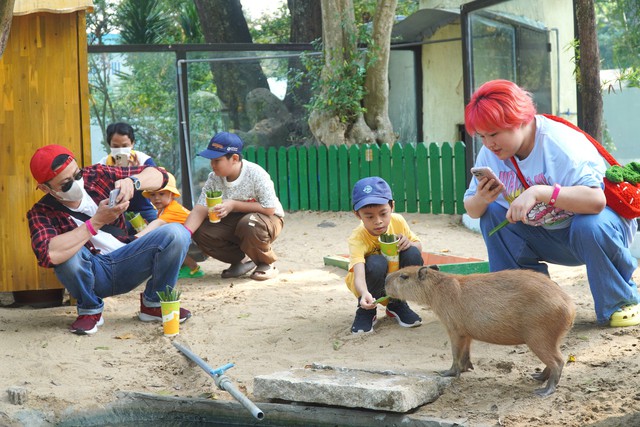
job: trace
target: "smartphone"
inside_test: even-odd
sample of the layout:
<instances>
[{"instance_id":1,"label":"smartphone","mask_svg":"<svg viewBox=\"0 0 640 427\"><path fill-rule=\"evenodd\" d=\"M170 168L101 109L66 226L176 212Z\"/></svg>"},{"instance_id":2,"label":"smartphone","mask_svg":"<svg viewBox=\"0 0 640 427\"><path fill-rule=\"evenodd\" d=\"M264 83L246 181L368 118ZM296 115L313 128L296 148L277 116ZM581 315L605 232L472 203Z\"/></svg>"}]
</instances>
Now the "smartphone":
<instances>
[{"instance_id":1,"label":"smartphone","mask_svg":"<svg viewBox=\"0 0 640 427\"><path fill-rule=\"evenodd\" d=\"M119 195L120 191L121 190L117 188L112 190L111 191L109 195L109 207L114 207L116 203L117 196Z\"/></svg>"},{"instance_id":2,"label":"smartphone","mask_svg":"<svg viewBox=\"0 0 640 427\"><path fill-rule=\"evenodd\" d=\"M490 188L491 191L502 184L501 182L491 168L486 166L484 167L474 167L470 169L470 172L478 179L485 177L489 179L489 180L494 178L495 182Z\"/></svg>"}]
</instances>

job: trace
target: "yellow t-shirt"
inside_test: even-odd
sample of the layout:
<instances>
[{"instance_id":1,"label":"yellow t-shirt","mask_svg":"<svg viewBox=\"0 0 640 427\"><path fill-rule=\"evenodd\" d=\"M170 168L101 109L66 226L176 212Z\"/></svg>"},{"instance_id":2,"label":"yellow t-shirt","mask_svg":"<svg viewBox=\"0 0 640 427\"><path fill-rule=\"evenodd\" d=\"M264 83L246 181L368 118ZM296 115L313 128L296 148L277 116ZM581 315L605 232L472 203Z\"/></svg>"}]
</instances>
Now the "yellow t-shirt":
<instances>
[{"instance_id":1,"label":"yellow t-shirt","mask_svg":"<svg viewBox=\"0 0 640 427\"><path fill-rule=\"evenodd\" d=\"M168 205L159 213L158 218L168 223L179 223L184 224L190 212L189 210L179 204L175 199Z\"/></svg>"},{"instance_id":2,"label":"yellow t-shirt","mask_svg":"<svg viewBox=\"0 0 640 427\"><path fill-rule=\"evenodd\" d=\"M345 279L347 286L356 297L360 296L355 289L353 269L354 265L365 262L366 257L373 254L380 254L380 245L377 237L370 234L361 222L359 226L354 229L348 240L350 261L349 264L349 271ZM412 242L420 242L420 239L411 230L402 215L396 213L392 213L391 220L386 233L391 234L401 234L405 236Z\"/></svg>"}]
</instances>

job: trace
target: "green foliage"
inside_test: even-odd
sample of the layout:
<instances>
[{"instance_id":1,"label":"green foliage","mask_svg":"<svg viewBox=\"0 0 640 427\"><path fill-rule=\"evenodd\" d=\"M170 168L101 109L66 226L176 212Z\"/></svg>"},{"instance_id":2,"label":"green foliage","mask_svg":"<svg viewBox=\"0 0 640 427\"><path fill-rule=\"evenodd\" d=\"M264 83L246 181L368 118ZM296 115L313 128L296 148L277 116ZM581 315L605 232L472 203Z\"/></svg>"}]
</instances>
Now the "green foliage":
<instances>
[{"instance_id":1,"label":"green foliage","mask_svg":"<svg viewBox=\"0 0 640 427\"><path fill-rule=\"evenodd\" d=\"M162 6L160 0L123 0L118 9L117 16L117 20L119 24L121 38L123 44L159 44L165 42L167 34L172 25L171 19Z\"/></svg>"},{"instance_id":2,"label":"green foliage","mask_svg":"<svg viewBox=\"0 0 640 427\"><path fill-rule=\"evenodd\" d=\"M276 11L275 15L262 15L256 19L252 19L247 22L252 39L254 43L262 44L273 43L288 43L290 40L290 35L291 17L286 3L283 3Z\"/></svg>"},{"instance_id":3,"label":"green foliage","mask_svg":"<svg viewBox=\"0 0 640 427\"><path fill-rule=\"evenodd\" d=\"M328 65L330 72L323 71L325 64L324 57L304 53L301 57L303 71L295 74L291 79L294 85L300 85L303 79L310 79L313 96L305 107L310 111L322 111L339 118L342 123L353 123L358 115L366 111L362 104L362 100L366 94L364 85L367 69L377 58L372 55L373 50L359 49L354 49L338 59L331 61ZM360 26L360 37L366 41L371 41L364 26ZM358 43L354 34L350 34L351 42L354 46ZM314 41L314 46L322 50L322 44L318 41Z\"/></svg>"},{"instance_id":4,"label":"green foliage","mask_svg":"<svg viewBox=\"0 0 640 427\"><path fill-rule=\"evenodd\" d=\"M634 87L640 87L640 57L638 53L640 49L640 5L637 0L595 0L595 6L599 47L602 60L602 68L607 69L621 69L619 81L625 81Z\"/></svg>"},{"instance_id":5,"label":"green foliage","mask_svg":"<svg viewBox=\"0 0 640 427\"><path fill-rule=\"evenodd\" d=\"M175 301L180 301L181 291L177 290L177 287L174 286L172 289L168 284L165 291L160 291L156 292L160 299L160 301L166 302Z\"/></svg>"},{"instance_id":6,"label":"green foliage","mask_svg":"<svg viewBox=\"0 0 640 427\"><path fill-rule=\"evenodd\" d=\"M207 190L206 193L206 197L209 198L216 198L221 196L222 194L222 192L221 191Z\"/></svg>"},{"instance_id":7,"label":"green foliage","mask_svg":"<svg viewBox=\"0 0 640 427\"><path fill-rule=\"evenodd\" d=\"M570 61L574 64L573 74L577 84L579 87L581 84L581 78L579 65L580 57L580 41L577 39L573 39L566 48L565 51L573 50L573 56Z\"/></svg>"}]
</instances>

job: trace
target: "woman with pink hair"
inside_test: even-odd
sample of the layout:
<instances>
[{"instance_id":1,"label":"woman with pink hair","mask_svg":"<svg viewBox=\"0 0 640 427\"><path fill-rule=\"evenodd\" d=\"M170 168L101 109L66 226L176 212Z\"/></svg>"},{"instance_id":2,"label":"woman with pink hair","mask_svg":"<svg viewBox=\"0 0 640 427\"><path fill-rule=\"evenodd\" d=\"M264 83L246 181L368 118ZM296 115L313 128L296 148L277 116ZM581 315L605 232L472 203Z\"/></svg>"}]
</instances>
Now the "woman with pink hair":
<instances>
[{"instance_id":1,"label":"woman with pink hair","mask_svg":"<svg viewBox=\"0 0 640 427\"><path fill-rule=\"evenodd\" d=\"M637 221L623 218L606 205L603 180L607 164L583 133L544 115L538 115L530 94L512 82L505 80L493 80L484 84L474 93L465 109L465 125L468 132L481 138L483 145L476 158L475 167L491 167L500 182L490 178L473 178L464 196L465 209L471 218L480 218L480 227L488 250L490 271L527 268L549 275L547 263L572 266L585 264L598 323L615 327L640 325L640 297L632 276L638 263L628 249L637 230ZM496 232L490 232L506 219L510 223Z\"/></svg>"}]
</instances>

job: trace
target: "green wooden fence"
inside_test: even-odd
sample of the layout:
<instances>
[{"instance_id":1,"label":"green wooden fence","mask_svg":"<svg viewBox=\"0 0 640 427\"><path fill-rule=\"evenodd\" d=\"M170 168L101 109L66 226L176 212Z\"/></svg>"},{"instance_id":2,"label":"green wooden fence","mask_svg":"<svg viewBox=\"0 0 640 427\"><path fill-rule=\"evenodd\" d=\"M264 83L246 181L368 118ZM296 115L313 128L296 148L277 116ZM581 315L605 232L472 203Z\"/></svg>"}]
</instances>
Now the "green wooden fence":
<instances>
[{"instance_id":1,"label":"green wooden fence","mask_svg":"<svg viewBox=\"0 0 640 427\"><path fill-rule=\"evenodd\" d=\"M259 164L268 171L276 187L276 191L285 210L351 211L351 191L356 181L366 176L380 176L390 184L396 204L396 212L447 214L464 214L463 195L466 188L465 144L459 141L452 146L446 142L440 145L435 143L395 144L391 148L387 145L367 145L339 146L259 148L249 147L242 152L246 159Z\"/></svg>"}]
</instances>

